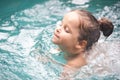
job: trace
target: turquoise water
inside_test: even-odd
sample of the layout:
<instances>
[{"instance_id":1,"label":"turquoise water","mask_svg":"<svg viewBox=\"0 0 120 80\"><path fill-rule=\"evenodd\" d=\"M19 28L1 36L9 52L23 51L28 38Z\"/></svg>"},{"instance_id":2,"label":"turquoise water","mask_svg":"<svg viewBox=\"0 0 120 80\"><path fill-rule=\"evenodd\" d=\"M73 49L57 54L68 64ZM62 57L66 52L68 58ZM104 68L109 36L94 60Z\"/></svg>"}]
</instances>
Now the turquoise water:
<instances>
[{"instance_id":1,"label":"turquoise water","mask_svg":"<svg viewBox=\"0 0 120 80\"><path fill-rule=\"evenodd\" d=\"M106 60L106 58L100 57L104 55L100 55L92 62L98 63L96 64L100 63L100 59L107 63L103 64L106 65L110 66L111 72L107 73L98 73L97 75L97 69L92 66L94 68L91 68L91 65L86 68L82 70L78 70L78 72L74 75L72 75L72 80L120 80L120 57L120 49L120 1L118 0L82 0L84 1L78 0L33 0L14 0L10 1L6 0L1 0L0 5L0 80L58 80L63 69L63 66L66 62L63 57L63 53L56 50L57 48L58 47L51 42L52 35L58 21L61 20L64 14L73 9L86 9L93 13L93 15L97 17L98 18L102 17L106 17L110 19L113 23L115 27L113 34L105 41L103 43L103 38L100 39L99 45L95 47L95 52L102 53L109 53L110 60ZM87 72L91 73L92 74L86 77L85 76L89 74ZM80 76L83 75L82 71L84 72L84 76Z\"/></svg>"}]
</instances>

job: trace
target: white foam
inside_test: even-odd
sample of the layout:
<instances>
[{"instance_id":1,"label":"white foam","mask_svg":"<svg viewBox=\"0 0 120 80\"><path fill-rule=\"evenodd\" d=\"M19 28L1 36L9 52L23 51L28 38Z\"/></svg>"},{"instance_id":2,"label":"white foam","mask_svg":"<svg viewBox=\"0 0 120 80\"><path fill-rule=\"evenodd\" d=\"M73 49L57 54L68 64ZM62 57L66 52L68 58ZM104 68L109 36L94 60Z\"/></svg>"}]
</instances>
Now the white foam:
<instances>
[{"instance_id":1,"label":"white foam","mask_svg":"<svg viewBox=\"0 0 120 80\"><path fill-rule=\"evenodd\" d=\"M6 33L1 33L0 31L0 41L1 39L5 39L10 35Z\"/></svg>"},{"instance_id":2,"label":"white foam","mask_svg":"<svg viewBox=\"0 0 120 80\"><path fill-rule=\"evenodd\" d=\"M5 27L1 27L0 29L7 30L15 30L15 27L13 26L7 26Z\"/></svg>"},{"instance_id":3,"label":"white foam","mask_svg":"<svg viewBox=\"0 0 120 80\"><path fill-rule=\"evenodd\" d=\"M72 3L75 4L84 4L90 1L88 0L72 0Z\"/></svg>"}]
</instances>

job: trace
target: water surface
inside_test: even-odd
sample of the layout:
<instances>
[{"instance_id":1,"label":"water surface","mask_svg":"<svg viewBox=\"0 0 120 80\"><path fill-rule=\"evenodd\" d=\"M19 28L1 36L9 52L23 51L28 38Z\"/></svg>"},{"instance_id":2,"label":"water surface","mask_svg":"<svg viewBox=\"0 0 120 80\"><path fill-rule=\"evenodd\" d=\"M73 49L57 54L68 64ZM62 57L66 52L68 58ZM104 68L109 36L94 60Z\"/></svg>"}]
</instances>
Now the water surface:
<instances>
[{"instance_id":1,"label":"water surface","mask_svg":"<svg viewBox=\"0 0 120 80\"><path fill-rule=\"evenodd\" d=\"M34 1L30 0L15 0L11 1L5 0L0 2L0 12L1 10L0 17L0 79L3 80L56 80L60 78L60 74L63 69L63 66L66 62L64 58L63 57L63 52L60 52L56 51L57 46L52 43L51 40L53 33L54 30L56 26L56 22L60 21L64 15L64 14L73 9L85 9L90 11L97 18L105 17L110 19L113 23L115 27L113 34L112 34L105 42L103 37L102 36L98 43L95 47L93 51L93 56L90 57L91 63L93 65L89 65L82 69L78 70L76 74L75 74L70 77L74 80L81 80L79 79L88 80L119 80L120 78L119 73L120 75L119 67L120 69L120 53L120 19L120 1L118 0L100 0L102 1L96 0L85 0L81 2L81 0L44 0L46 1L38 0ZM99 71L102 67L106 68L105 70L100 73ZM96 54L99 55L93 59L92 57ZM105 56L107 53L107 57ZM98 66L98 68L95 67ZM89 76L87 75L90 74Z\"/></svg>"}]
</instances>

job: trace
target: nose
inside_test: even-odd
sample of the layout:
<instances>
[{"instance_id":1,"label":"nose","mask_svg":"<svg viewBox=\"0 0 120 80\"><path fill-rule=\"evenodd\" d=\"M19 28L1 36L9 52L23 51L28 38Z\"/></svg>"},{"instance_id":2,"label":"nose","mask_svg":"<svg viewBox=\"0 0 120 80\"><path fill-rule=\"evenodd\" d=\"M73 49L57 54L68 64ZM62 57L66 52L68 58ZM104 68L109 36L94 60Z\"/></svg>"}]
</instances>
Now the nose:
<instances>
[{"instance_id":1,"label":"nose","mask_svg":"<svg viewBox=\"0 0 120 80\"><path fill-rule=\"evenodd\" d=\"M61 28L61 21L58 21L56 25L57 26L56 31L58 33L60 33L62 29Z\"/></svg>"},{"instance_id":2,"label":"nose","mask_svg":"<svg viewBox=\"0 0 120 80\"><path fill-rule=\"evenodd\" d=\"M59 33L61 32L61 27L59 25L56 29L56 32Z\"/></svg>"}]
</instances>

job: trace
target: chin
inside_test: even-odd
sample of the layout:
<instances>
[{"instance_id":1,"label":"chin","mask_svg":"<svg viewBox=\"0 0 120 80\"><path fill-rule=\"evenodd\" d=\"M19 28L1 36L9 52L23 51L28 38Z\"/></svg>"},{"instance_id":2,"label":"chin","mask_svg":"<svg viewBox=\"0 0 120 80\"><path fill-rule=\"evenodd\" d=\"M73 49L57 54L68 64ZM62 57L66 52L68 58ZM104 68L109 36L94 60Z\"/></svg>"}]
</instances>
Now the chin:
<instances>
[{"instance_id":1,"label":"chin","mask_svg":"<svg viewBox=\"0 0 120 80\"><path fill-rule=\"evenodd\" d=\"M53 37L52 41L54 44L58 44L58 43Z\"/></svg>"}]
</instances>

